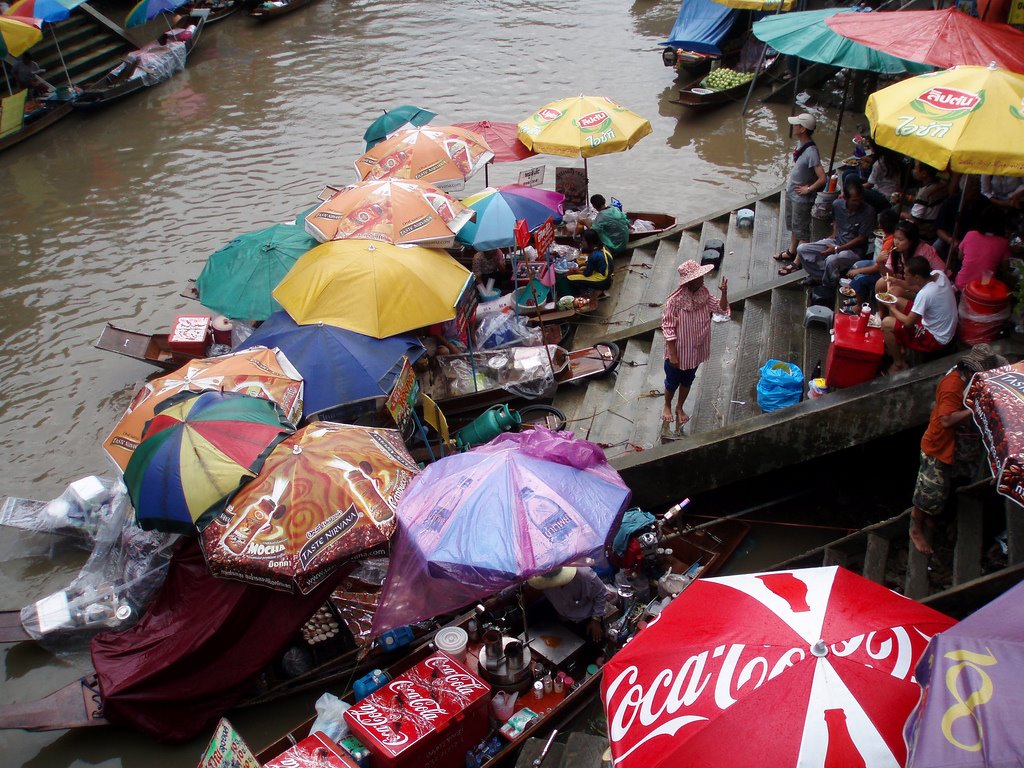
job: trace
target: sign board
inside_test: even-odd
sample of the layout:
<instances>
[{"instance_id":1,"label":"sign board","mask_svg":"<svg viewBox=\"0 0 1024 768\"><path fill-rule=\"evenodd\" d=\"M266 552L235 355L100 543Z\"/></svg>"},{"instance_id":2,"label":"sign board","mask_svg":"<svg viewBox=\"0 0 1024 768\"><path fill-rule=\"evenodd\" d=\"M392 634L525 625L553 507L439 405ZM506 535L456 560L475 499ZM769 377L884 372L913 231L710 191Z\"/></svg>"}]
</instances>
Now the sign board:
<instances>
[{"instance_id":1,"label":"sign board","mask_svg":"<svg viewBox=\"0 0 1024 768\"><path fill-rule=\"evenodd\" d=\"M534 236L536 246L538 254L541 258L545 257L555 240L555 229L553 217L549 216L545 222L535 231Z\"/></svg>"},{"instance_id":2,"label":"sign board","mask_svg":"<svg viewBox=\"0 0 1024 768\"><path fill-rule=\"evenodd\" d=\"M586 170L581 168L557 167L555 171L555 190L565 196L564 206L566 210L579 209L585 207L588 201L588 187Z\"/></svg>"},{"instance_id":3,"label":"sign board","mask_svg":"<svg viewBox=\"0 0 1024 768\"><path fill-rule=\"evenodd\" d=\"M539 187L543 185L546 166L538 166L520 172L517 181L518 185L533 187Z\"/></svg>"},{"instance_id":4,"label":"sign board","mask_svg":"<svg viewBox=\"0 0 1024 768\"><path fill-rule=\"evenodd\" d=\"M221 718L197 768L260 768L260 764L252 753L250 749L226 718Z\"/></svg>"},{"instance_id":5,"label":"sign board","mask_svg":"<svg viewBox=\"0 0 1024 768\"><path fill-rule=\"evenodd\" d=\"M1024 0L1011 0L1008 22L1011 25L1017 26L1024 25Z\"/></svg>"},{"instance_id":6,"label":"sign board","mask_svg":"<svg viewBox=\"0 0 1024 768\"><path fill-rule=\"evenodd\" d=\"M413 408L419 398L420 388L412 367L407 357L403 357L401 370L391 391L386 399L385 406L400 428L411 418Z\"/></svg>"},{"instance_id":7,"label":"sign board","mask_svg":"<svg viewBox=\"0 0 1024 768\"><path fill-rule=\"evenodd\" d=\"M529 244L531 237L527 221L524 219L516 221L513 230L516 244L519 249L523 249Z\"/></svg>"},{"instance_id":8,"label":"sign board","mask_svg":"<svg viewBox=\"0 0 1024 768\"><path fill-rule=\"evenodd\" d=\"M474 311L479 301L479 297L475 287L475 278L470 276L455 306L455 316L454 321L457 331L457 336L461 338L465 335Z\"/></svg>"}]
</instances>

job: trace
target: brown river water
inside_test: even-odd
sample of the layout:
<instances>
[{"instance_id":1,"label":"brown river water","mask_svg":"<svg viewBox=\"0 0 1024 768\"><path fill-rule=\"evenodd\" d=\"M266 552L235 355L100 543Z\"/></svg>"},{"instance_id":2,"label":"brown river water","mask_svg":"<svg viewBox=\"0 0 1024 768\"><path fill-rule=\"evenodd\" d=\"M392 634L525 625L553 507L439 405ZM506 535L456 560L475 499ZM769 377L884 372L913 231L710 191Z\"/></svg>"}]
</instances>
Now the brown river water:
<instances>
[{"instance_id":1,"label":"brown river water","mask_svg":"<svg viewBox=\"0 0 1024 768\"><path fill-rule=\"evenodd\" d=\"M100 444L151 367L92 348L106 320L151 332L166 328L176 313L198 307L177 295L187 278L197 276L207 256L235 235L289 219L312 204L323 184L355 181L352 162L362 151L361 133L382 108L411 102L440 113L435 123L478 120L518 121L551 100L581 93L606 95L650 119L654 132L629 152L590 160L591 191L619 197L628 209L672 212L685 221L770 190L783 181L790 144L785 127L786 107L754 104L744 119L737 104L705 115L686 114L670 101L676 81L661 62L657 43L666 38L679 7L674 0L509 1L498 7L480 0L321 1L263 26L240 14L206 30L184 74L95 115L76 115L0 156L0 272L0 494L50 499L79 476L111 473ZM36 768L72 766L194 767L206 737L186 745L167 747L130 732L112 728L78 733L0 732L0 764ZM46 542L12 530L0 531L0 609L16 609L67 584L85 559L83 553L61 548L51 560ZM0 648L4 663L0 702L35 699L79 677L88 667L87 652L57 657L28 644ZM312 696L231 716L256 748L308 715ZM540 157L517 164L491 166L491 183L514 182L520 170L547 163L547 186L552 186L554 165L582 165L582 161ZM467 185L467 194L485 186L480 173Z\"/></svg>"}]
</instances>

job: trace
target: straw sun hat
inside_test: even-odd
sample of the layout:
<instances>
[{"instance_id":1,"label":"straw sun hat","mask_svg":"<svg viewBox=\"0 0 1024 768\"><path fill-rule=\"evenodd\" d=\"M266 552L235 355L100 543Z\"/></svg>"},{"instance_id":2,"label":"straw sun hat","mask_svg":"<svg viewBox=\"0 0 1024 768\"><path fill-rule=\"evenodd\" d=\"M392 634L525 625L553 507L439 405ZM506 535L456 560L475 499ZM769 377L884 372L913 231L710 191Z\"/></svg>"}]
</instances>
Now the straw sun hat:
<instances>
[{"instance_id":1,"label":"straw sun hat","mask_svg":"<svg viewBox=\"0 0 1024 768\"><path fill-rule=\"evenodd\" d=\"M994 353L989 345L982 343L974 346L961 358L960 363L968 370L974 373L990 370L994 368L1001 367L1009 364L1006 358L1000 355Z\"/></svg>"},{"instance_id":2,"label":"straw sun hat","mask_svg":"<svg viewBox=\"0 0 1024 768\"><path fill-rule=\"evenodd\" d=\"M528 585L539 590L544 590L563 586L569 583L576 576L577 568L570 566L565 566L553 570L539 576L528 579Z\"/></svg>"},{"instance_id":3,"label":"straw sun hat","mask_svg":"<svg viewBox=\"0 0 1024 768\"><path fill-rule=\"evenodd\" d=\"M679 279L681 284L689 282L698 278L702 277L714 269L714 265L709 264L705 265L701 265L693 260L688 260L680 265L677 269L679 275Z\"/></svg>"}]
</instances>

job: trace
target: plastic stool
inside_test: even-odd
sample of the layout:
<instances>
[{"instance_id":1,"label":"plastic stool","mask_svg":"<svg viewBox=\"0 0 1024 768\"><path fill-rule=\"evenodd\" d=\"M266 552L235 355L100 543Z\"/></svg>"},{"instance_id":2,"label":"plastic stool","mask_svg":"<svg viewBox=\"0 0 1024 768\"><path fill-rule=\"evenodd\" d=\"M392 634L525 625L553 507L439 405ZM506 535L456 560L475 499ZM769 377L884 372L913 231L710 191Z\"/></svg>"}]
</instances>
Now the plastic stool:
<instances>
[{"instance_id":1,"label":"plastic stool","mask_svg":"<svg viewBox=\"0 0 1024 768\"><path fill-rule=\"evenodd\" d=\"M832 328L834 315L833 310L827 307L818 305L808 306L806 311L803 324L805 328L814 322L821 323L828 329Z\"/></svg>"}]
</instances>

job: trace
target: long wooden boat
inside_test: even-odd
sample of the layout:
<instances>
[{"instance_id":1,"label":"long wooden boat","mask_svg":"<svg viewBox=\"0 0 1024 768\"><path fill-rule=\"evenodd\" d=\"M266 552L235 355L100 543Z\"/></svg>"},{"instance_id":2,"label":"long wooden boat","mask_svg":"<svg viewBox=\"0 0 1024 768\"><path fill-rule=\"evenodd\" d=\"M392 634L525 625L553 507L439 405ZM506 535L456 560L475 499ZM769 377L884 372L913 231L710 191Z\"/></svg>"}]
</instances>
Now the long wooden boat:
<instances>
[{"instance_id":1,"label":"long wooden boat","mask_svg":"<svg viewBox=\"0 0 1024 768\"><path fill-rule=\"evenodd\" d=\"M72 110L73 98L65 100L46 100L39 102L37 107L30 112L26 113L21 128L0 138L0 151L7 149L36 134L70 114Z\"/></svg>"},{"instance_id":2,"label":"long wooden boat","mask_svg":"<svg viewBox=\"0 0 1024 768\"><path fill-rule=\"evenodd\" d=\"M589 705L599 690L601 677L600 673L590 675L581 681L578 688L559 694L546 694L540 703L521 694L516 706L516 712L525 705L538 712L541 716L513 739L502 736L502 748L481 765L491 768L512 762L529 738L545 735L567 722ZM749 526L741 520L723 519L706 526L688 528L669 534L664 543L681 565L683 572L693 572L700 566L700 577L711 575L718 570L749 532ZM256 755L260 763L267 763L308 735L315 718L311 718L288 733L277 739ZM392 679L435 652L434 647L426 647L408 656L388 671ZM476 673L482 643L470 641L467 651L467 664ZM536 654L542 641L535 636L530 643ZM353 701L352 690L348 688L343 692L337 692L349 701ZM554 674L560 671L556 663L548 672ZM552 659L544 658L544 663L551 663Z\"/></svg>"},{"instance_id":3,"label":"long wooden boat","mask_svg":"<svg viewBox=\"0 0 1024 768\"><path fill-rule=\"evenodd\" d=\"M289 13L307 5L315 0L284 0L284 2L265 2L258 5L250 11L250 15L257 20L266 21L276 18Z\"/></svg>"},{"instance_id":4,"label":"long wooden boat","mask_svg":"<svg viewBox=\"0 0 1024 768\"><path fill-rule=\"evenodd\" d=\"M123 78L119 75L123 70L124 64L118 64L99 79L84 86L82 92L72 105L78 109L93 110L135 94L149 87L141 77L133 78ZM209 9L201 8L193 11L182 22L194 23L196 27L191 38L184 42L187 57L197 44L210 14Z\"/></svg>"},{"instance_id":5,"label":"long wooden boat","mask_svg":"<svg viewBox=\"0 0 1024 768\"><path fill-rule=\"evenodd\" d=\"M719 90L712 89L701 86L702 79L695 81L679 91L677 98L669 101L693 109L706 109L718 106L743 98L750 87L750 82L742 83L732 87Z\"/></svg>"},{"instance_id":6,"label":"long wooden boat","mask_svg":"<svg viewBox=\"0 0 1024 768\"><path fill-rule=\"evenodd\" d=\"M640 220L649 221L654 225L654 229L646 231L630 231L629 238L629 242L632 243L644 238L659 235L672 229L676 224L676 217L668 213L642 212L627 212L626 214L631 226L635 221Z\"/></svg>"},{"instance_id":7,"label":"long wooden boat","mask_svg":"<svg viewBox=\"0 0 1024 768\"><path fill-rule=\"evenodd\" d=\"M102 700L95 674L89 674L39 700L0 705L0 728L39 731L93 727L110 724L103 716ZM254 706L312 689L320 690L338 683L348 686L355 679L373 669L388 665L405 669L432 652L432 632L422 633L407 646L387 654L377 648L368 653L360 649L353 649L295 678L276 682L269 688L245 699L236 708ZM710 524L684 528L670 535L665 543L686 570L699 562L702 576L710 575L720 568L749 532L749 526L738 520L723 519ZM463 626L476 614L473 610L453 617L450 623ZM291 744L287 736L275 742L279 752ZM311 719L291 733L307 735ZM567 697L567 701L581 701L579 697ZM514 749L522 744L517 740Z\"/></svg>"},{"instance_id":8,"label":"long wooden boat","mask_svg":"<svg viewBox=\"0 0 1024 768\"><path fill-rule=\"evenodd\" d=\"M209 10L209 14L206 21L207 26L218 22L228 17L238 11L246 4L246 0L210 0L210 2L201 3L197 6Z\"/></svg>"},{"instance_id":9,"label":"long wooden boat","mask_svg":"<svg viewBox=\"0 0 1024 768\"><path fill-rule=\"evenodd\" d=\"M168 341L168 334L147 334L122 328L108 322L94 346L98 349L123 355L158 367L168 371L173 371L192 360L204 356L203 354L192 354L172 349Z\"/></svg>"}]
</instances>

